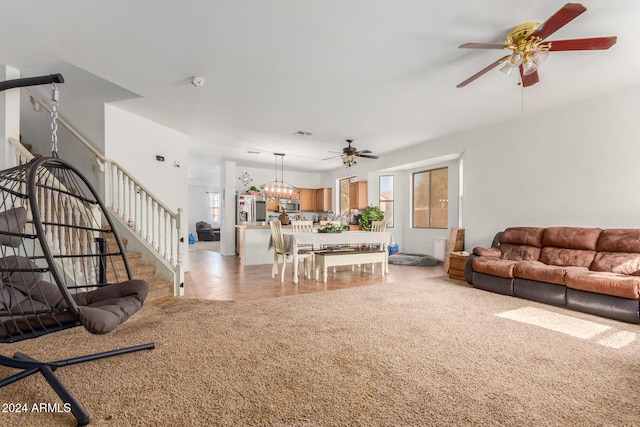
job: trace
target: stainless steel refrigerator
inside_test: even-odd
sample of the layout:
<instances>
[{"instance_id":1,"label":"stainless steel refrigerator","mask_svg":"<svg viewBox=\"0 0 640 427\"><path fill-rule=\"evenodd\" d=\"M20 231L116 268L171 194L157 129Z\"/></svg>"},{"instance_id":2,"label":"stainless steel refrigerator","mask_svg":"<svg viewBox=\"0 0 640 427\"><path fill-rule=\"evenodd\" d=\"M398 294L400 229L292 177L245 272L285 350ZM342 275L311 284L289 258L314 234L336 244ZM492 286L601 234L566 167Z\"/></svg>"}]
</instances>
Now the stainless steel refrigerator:
<instances>
[{"instance_id":1,"label":"stainless steel refrigerator","mask_svg":"<svg viewBox=\"0 0 640 427\"><path fill-rule=\"evenodd\" d=\"M264 225L266 222L266 200L262 196L242 195L238 195L236 198L236 225Z\"/></svg>"}]
</instances>

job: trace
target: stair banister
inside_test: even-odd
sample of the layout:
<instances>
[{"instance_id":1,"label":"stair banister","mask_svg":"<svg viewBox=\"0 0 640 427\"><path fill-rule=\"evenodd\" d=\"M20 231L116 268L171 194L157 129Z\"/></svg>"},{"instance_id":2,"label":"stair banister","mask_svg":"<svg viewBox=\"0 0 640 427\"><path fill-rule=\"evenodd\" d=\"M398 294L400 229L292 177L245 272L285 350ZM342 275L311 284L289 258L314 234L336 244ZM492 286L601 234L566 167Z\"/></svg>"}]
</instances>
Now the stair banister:
<instances>
[{"instance_id":1,"label":"stair banister","mask_svg":"<svg viewBox=\"0 0 640 427\"><path fill-rule=\"evenodd\" d=\"M57 122L63 126L85 147L93 153L101 171L105 173L105 203L114 216L129 228L143 245L174 273L174 295L181 295L183 291L183 245L184 239L181 226L183 209L179 208L176 213L152 194L153 193L115 161L107 158L101 153L79 133L63 118L58 117ZM9 138L9 145L13 148L15 156L15 165L21 164L32 159L33 155L15 138ZM37 98L28 90L22 88L30 97L32 103L37 103L51 114L51 107L45 102Z\"/></svg>"}]
</instances>

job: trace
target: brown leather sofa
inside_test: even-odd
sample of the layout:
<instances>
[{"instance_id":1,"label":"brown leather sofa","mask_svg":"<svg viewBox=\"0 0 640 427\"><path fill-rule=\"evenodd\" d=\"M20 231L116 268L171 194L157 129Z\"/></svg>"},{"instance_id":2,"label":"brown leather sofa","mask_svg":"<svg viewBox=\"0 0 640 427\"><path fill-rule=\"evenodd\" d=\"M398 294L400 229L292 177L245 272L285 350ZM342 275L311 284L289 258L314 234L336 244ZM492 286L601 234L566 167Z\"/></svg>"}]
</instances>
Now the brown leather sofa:
<instances>
[{"instance_id":1,"label":"brown leather sofa","mask_svg":"<svg viewBox=\"0 0 640 427\"><path fill-rule=\"evenodd\" d=\"M497 234L491 248L475 248L465 264L465 280L474 287L507 295L511 295L632 323L640 323L640 229L610 229L567 227L511 227Z\"/></svg>"}]
</instances>

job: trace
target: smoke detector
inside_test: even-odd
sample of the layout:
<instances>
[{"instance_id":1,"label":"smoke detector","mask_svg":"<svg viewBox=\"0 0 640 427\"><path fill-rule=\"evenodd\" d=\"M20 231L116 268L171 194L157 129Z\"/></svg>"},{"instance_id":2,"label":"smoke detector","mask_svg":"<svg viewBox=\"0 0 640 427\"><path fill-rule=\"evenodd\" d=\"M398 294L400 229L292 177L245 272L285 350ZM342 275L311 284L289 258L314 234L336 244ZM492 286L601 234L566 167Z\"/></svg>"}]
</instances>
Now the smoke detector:
<instances>
[{"instance_id":1,"label":"smoke detector","mask_svg":"<svg viewBox=\"0 0 640 427\"><path fill-rule=\"evenodd\" d=\"M202 87L204 84L204 78L199 76L193 76L191 80L191 84L195 87Z\"/></svg>"}]
</instances>

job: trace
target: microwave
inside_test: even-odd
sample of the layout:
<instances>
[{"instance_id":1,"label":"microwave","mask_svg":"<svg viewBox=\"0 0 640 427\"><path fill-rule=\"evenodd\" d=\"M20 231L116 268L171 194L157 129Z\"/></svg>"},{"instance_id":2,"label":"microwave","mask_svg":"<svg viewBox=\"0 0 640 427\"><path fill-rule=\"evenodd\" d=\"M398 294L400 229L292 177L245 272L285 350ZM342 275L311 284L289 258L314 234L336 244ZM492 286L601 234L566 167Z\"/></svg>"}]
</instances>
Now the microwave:
<instances>
[{"instance_id":1,"label":"microwave","mask_svg":"<svg viewBox=\"0 0 640 427\"><path fill-rule=\"evenodd\" d=\"M293 213L300 212L300 201L296 199L279 199L278 206L278 212L282 212L283 208L288 213Z\"/></svg>"}]
</instances>

